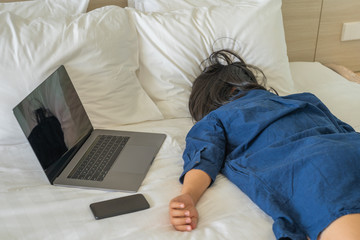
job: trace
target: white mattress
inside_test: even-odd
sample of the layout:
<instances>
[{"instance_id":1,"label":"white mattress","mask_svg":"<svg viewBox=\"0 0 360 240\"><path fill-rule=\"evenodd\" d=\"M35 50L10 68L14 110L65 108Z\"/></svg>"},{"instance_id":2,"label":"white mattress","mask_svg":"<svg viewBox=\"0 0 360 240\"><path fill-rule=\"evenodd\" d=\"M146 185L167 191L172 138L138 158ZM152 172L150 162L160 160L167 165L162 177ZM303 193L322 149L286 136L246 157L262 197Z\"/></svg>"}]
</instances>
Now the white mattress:
<instances>
[{"instance_id":1,"label":"white mattress","mask_svg":"<svg viewBox=\"0 0 360 240\"><path fill-rule=\"evenodd\" d=\"M184 148L184 139L187 132L192 127L192 121L188 118L179 118L146 122L118 127L117 129L167 133L167 138L144 181L139 192L144 194L150 204L150 208L143 211L101 220L95 220L89 208L89 203L130 195L126 193L50 186L28 143L15 145L0 145L0 192L0 239L126 239L252 239L271 240L275 238L272 232L272 220L256 206L236 187L220 174L214 185L208 189L198 204L200 218L198 228L190 233L177 232L172 227L168 219L168 201L180 192L181 185L178 181L178 177L182 171L182 152ZM349 120L353 126L359 130L357 111L359 102L355 99L349 100L347 94L345 100L336 95L336 102L333 94L343 91L338 84L348 86L346 92L352 91L360 96L359 86L350 84L344 79L317 63L292 63L291 68L296 86L298 91L312 91L318 94L342 120ZM329 84L324 84L320 79L325 79ZM336 89L328 87L331 82ZM355 111L350 111L352 107L357 107Z\"/></svg>"}]
</instances>

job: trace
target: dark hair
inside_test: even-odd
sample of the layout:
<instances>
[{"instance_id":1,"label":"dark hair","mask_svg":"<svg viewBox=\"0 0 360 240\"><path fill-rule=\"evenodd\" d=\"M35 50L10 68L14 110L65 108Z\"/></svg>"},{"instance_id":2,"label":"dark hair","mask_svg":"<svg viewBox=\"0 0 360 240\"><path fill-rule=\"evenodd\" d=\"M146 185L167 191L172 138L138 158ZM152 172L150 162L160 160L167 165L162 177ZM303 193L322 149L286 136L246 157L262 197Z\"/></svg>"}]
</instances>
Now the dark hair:
<instances>
[{"instance_id":1,"label":"dark hair","mask_svg":"<svg viewBox=\"0 0 360 240\"><path fill-rule=\"evenodd\" d=\"M257 67L245 63L241 57L235 53L229 50L220 50L215 52L214 52L206 59L202 63L204 69L200 75L194 81L189 100L189 108L192 118L196 121L200 120L210 112L227 103L234 99L235 96L240 97L244 95L248 90L257 89L268 90L265 88L266 78L263 72Z\"/></svg>"}]
</instances>

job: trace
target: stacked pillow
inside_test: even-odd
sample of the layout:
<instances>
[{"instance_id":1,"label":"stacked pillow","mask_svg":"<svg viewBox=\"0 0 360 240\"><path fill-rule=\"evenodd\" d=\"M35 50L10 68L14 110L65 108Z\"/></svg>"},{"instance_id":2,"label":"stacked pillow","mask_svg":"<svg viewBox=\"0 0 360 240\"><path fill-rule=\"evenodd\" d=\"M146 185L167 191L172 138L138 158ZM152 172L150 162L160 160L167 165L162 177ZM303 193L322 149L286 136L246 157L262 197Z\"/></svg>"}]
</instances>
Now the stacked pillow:
<instances>
[{"instance_id":1,"label":"stacked pillow","mask_svg":"<svg viewBox=\"0 0 360 240\"><path fill-rule=\"evenodd\" d=\"M159 108L166 118L189 117L187 104L193 80L201 73L200 63L214 51L224 48L236 51L248 63L257 66L263 70L268 79L268 85L275 88L281 94L287 94L293 92L293 87L287 54L281 10L281 0L227 0L223 1L179 0L170 1L164 0L135 0L134 4L137 10L129 10L138 32L140 55L140 68L138 72L138 77L143 87Z\"/></svg>"},{"instance_id":2,"label":"stacked pillow","mask_svg":"<svg viewBox=\"0 0 360 240\"><path fill-rule=\"evenodd\" d=\"M244 1L240 0L220 0L222 1L216 0L176 0L172 1L162 0L129 0L133 7L139 10L146 12L163 12L182 9L187 9L199 7L223 6L229 6L244 5L242 4L249 5L253 5L260 1L256 0L248 0Z\"/></svg>"},{"instance_id":3,"label":"stacked pillow","mask_svg":"<svg viewBox=\"0 0 360 240\"><path fill-rule=\"evenodd\" d=\"M39 18L55 17L57 18L67 16L80 14L85 12L89 4L89 0L36 0L32 1L3 3L0 3L0 13L9 12L17 15L28 20L33 20Z\"/></svg>"},{"instance_id":4,"label":"stacked pillow","mask_svg":"<svg viewBox=\"0 0 360 240\"><path fill-rule=\"evenodd\" d=\"M0 33L0 81L1 85L0 92L1 99L0 104L0 144L14 144L27 141L26 140L12 112L12 108L61 65L65 66L92 122L95 127L111 127L115 125L127 124L141 121L163 119L162 115L156 106L141 87L135 73L138 68L138 54L136 29L128 20L128 16L126 10L116 7L106 7L81 15L77 8L68 7L79 3L84 12L87 6L86 1L72 0L59 0L55 9L45 8L29 7L30 2L25 6L29 9L49 9L49 11L28 13L26 18L17 14L18 12L23 13L24 9L17 8L15 12L4 9L9 5L1 6L0 20L1 24ZM33 2L34 6L42 3L50 7L53 0ZM75 11L62 11L68 8ZM59 8L62 3L63 8Z\"/></svg>"},{"instance_id":5,"label":"stacked pillow","mask_svg":"<svg viewBox=\"0 0 360 240\"><path fill-rule=\"evenodd\" d=\"M92 122L95 127L108 128L124 124L167 118L181 118L190 116L187 105L192 83L201 72L200 63L214 51L224 48L236 51L248 63L260 67L265 73L268 79L268 85L275 88L281 95L294 91L287 57L281 10L281 0L225 0L220 3L216 0L203 1L199 0L171 0L171 6L167 0L154 0L134 1L134 5L141 9L123 8L109 6L83 14L87 7L88 0L44 0L23 3L0 4L0 20L2 24L0 31L1 58L0 63L1 98L0 105L0 124L0 144L24 143L25 139L12 113L12 108L61 65L65 66Z\"/></svg>"}]
</instances>

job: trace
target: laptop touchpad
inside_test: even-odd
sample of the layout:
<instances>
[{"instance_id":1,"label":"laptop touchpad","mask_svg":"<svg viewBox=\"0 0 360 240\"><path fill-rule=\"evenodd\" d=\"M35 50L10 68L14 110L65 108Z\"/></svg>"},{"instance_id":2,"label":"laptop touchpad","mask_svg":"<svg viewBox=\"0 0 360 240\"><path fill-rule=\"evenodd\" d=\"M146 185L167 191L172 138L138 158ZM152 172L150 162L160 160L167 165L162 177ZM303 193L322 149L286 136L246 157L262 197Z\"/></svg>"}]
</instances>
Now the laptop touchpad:
<instances>
[{"instance_id":1,"label":"laptop touchpad","mask_svg":"<svg viewBox=\"0 0 360 240\"><path fill-rule=\"evenodd\" d=\"M140 174L143 173L148 169L154 158L154 152L154 148L145 146L137 146L127 145L121 153L118 158L118 159L114 165L114 170L118 172L123 172ZM148 156L153 156L153 157L148 158L150 157Z\"/></svg>"}]
</instances>

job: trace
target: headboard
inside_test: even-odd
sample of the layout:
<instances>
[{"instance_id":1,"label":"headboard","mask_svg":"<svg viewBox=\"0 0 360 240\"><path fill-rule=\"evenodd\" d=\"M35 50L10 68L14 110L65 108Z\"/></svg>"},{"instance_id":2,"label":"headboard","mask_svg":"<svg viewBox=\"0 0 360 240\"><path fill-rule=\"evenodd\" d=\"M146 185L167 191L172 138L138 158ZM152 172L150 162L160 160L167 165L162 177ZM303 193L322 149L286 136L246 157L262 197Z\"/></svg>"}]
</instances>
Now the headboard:
<instances>
[{"instance_id":1,"label":"headboard","mask_svg":"<svg viewBox=\"0 0 360 240\"><path fill-rule=\"evenodd\" d=\"M345 66L356 72L360 70L360 40L341 42L342 24L348 22L360 21L360 0L282 0L283 4L282 8L283 14L285 32L288 50L289 61L318 61L324 63L331 63ZM88 11L106 5L116 5L122 7L127 7L128 0L90 0ZM4 0L1 2L12 2L20 0Z\"/></svg>"},{"instance_id":2,"label":"headboard","mask_svg":"<svg viewBox=\"0 0 360 240\"><path fill-rule=\"evenodd\" d=\"M340 1L336 0L283 0L283 14L285 31L289 57L290 61L316 61L324 63L333 63L345 66L356 72L360 70L360 40L346 41L342 42L341 38L343 23L360 21L360 0L344 0Z\"/></svg>"}]
</instances>

